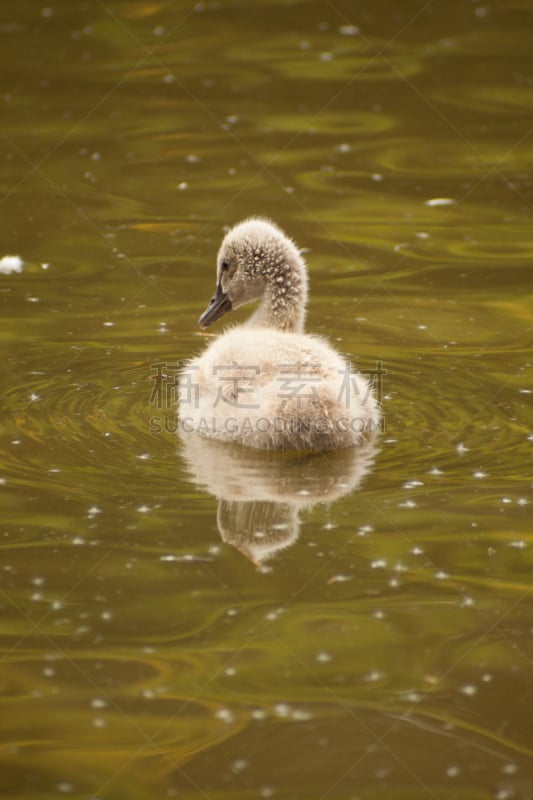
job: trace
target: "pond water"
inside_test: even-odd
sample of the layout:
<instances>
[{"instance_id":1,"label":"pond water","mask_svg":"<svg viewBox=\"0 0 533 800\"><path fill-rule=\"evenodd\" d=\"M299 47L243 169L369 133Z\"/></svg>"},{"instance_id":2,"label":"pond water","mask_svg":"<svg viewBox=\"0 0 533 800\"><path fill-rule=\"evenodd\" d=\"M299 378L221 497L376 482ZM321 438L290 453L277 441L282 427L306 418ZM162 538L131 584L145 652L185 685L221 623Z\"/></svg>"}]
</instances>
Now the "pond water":
<instances>
[{"instance_id":1,"label":"pond water","mask_svg":"<svg viewBox=\"0 0 533 800\"><path fill-rule=\"evenodd\" d=\"M4 798L258 798L372 800L379 798L533 798L533 610L532 606L533 288L533 6L524 0L429 0L214 2L9 0L2 14L2 253L22 260L0 261L2 410L0 475L1 533L0 782ZM382 365L383 433L359 452L276 455L178 439L167 392L180 364L206 344L195 323L212 293L216 253L225 228L250 214L271 216L305 249L312 283L307 329L325 336L363 371Z\"/></svg>"}]
</instances>

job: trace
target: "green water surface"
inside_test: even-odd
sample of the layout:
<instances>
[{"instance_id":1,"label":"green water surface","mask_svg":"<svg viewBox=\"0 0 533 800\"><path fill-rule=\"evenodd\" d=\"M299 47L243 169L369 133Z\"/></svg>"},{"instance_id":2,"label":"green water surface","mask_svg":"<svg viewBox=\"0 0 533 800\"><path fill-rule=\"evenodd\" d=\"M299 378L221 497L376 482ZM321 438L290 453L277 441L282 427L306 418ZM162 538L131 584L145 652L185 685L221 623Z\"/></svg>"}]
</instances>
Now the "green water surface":
<instances>
[{"instance_id":1,"label":"green water surface","mask_svg":"<svg viewBox=\"0 0 533 800\"><path fill-rule=\"evenodd\" d=\"M0 790L5 799L149 800L162 798L324 800L504 800L533 797L532 447L533 443L533 5L525 0L268 0L256 1L4 0L1 18L0 255L20 255L23 270L0 276L1 445L0 450ZM383 364L384 433L361 451L276 456L177 438L173 407L153 391L160 364L168 379L207 343L195 324L214 288L215 257L224 229L252 213L272 217L305 249L312 284L307 328L326 337L364 371ZM243 322L250 309L242 309L230 321Z\"/></svg>"}]
</instances>

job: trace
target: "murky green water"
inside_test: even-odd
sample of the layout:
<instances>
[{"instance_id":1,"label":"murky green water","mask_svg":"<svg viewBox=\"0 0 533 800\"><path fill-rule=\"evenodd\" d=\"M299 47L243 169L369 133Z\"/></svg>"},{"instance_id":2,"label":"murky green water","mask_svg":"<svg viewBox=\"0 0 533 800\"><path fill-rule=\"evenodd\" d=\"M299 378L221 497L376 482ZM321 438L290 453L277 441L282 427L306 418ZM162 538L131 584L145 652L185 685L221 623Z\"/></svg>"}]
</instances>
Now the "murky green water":
<instances>
[{"instance_id":1,"label":"murky green water","mask_svg":"<svg viewBox=\"0 0 533 800\"><path fill-rule=\"evenodd\" d=\"M2 14L1 249L24 260L22 272L0 275L2 397L1 548L0 782L4 798L343 798L511 799L533 797L532 415L533 6L520 0L360 2L101 2L10 0ZM385 431L376 444L356 453L279 457L175 439L172 411L159 407L153 396L158 363L172 376L178 363L204 346L195 322L213 291L215 256L224 227L252 213L274 217L308 252L311 280L309 328L326 336L363 370L383 362Z\"/></svg>"}]
</instances>

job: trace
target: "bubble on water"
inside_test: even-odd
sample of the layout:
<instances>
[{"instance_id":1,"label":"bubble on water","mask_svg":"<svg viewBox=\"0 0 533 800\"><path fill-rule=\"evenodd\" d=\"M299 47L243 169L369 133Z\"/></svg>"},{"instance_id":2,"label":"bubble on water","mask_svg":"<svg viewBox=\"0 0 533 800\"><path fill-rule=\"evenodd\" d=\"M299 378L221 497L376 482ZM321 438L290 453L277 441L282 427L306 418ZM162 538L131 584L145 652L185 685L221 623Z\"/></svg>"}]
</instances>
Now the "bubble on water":
<instances>
[{"instance_id":1,"label":"bubble on water","mask_svg":"<svg viewBox=\"0 0 533 800\"><path fill-rule=\"evenodd\" d=\"M511 800L516 797L514 790L509 788L501 788L495 795L495 800Z\"/></svg>"},{"instance_id":2,"label":"bubble on water","mask_svg":"<svg viewBox=\"0 0 533 800\"><path fill-rule=\"evenodd\" d=\"M237 759L232 762L231 767L232 771L237 774L248 768L249 762L243 759Z\"/></svg>"},{"instance_id":3,"label":"bubble on water","mask_svg":"<svg viewBox=\"0 0 533 800\"><path fill-rule=\"evenodd\" d=\"M264 619L268 621L272 622L276 620L283 614L284 610L283 608L278 608L268 612L264 615Z\"/></svg>"},{"instance_id":4,"label":"bubble on water","mask_svg":"<svg viewBox=\"0 0 533 800\"><path fill-rule=\"evenodd\" d=\"M456 447L456 452L460 455L465 454L463 453L469 452L469 448L463 443L459 443Z\"/></svg>"},{"instance_id":5,"label":"bubble on water","mask_svg":"<svg viewBox=\"0 0 533 800\"><path fill-rule=\"evenodd\" d=\"M481 479L487 477L487 473L480 470L477 470L477 471L473 473L473 477L477 479Z\"/></svg>"},{"instance_id":6,"label":"bubble on water","mask_svg":"<svg viewBox=\"0 0 533 800\"><path fill-rule=\"evenodd\" d=\"M309 711L302 709L294 709L291 715L292 720L297 721L307 721L313 718L313 715Z\"/></svg>"},{"instance_id":7,"label":"bubble on water","mask_svg":"<svg viewBox=\"0 0 533 800\"><path fill-rule=\"evenodd\" d=\"M509 542L509 547L512 547L518 549L524 549L527 547L527 543L523 540L517 540Z\"/></svg>"},{"instance_id":8,"label":"bubble on water","mask_svg":"<svg viewBox=\"0 0 533 800\"><path fill-rule=\"evenodd\" d=\"M69 793L74 791L75 787L73 783L65 781L61 781L56 784L56 786L57 790L63 793Z\"/></svg>"},{"instance_id":9,"label":"bubble on water","mask_svg":"<svg viewBox=\"0 0 533 800\"><path fill-rule=\"evenodd\" d=\"M320 663L327 663L331 661L332 660L332 656L329 652L325 651L319 651L315 656L315 660Z\"/></svg>"},{"instance_id":10,"label":"bubble on water","mask_svg":"<svg viewBox=\"0 0 533 800\"><path fill-rule=\"evenodd\" d=\"M402 697L407 701L413 703L419 703L423 699L423 695L417 692L413 691L409 692L408 692Z\"/></svg>"},{"instance_id":11,"label":"bubble on water","mask_svg":"<svg viewBox=\"0 0 533 800\"><path fill-rule=\"evenodd\" d=\"M436 467L432 467L430 471L429 469L429 474L437 476L438 475L442 475L443 473L443 471Z\"/></svg>"},{"instance_id":12,"label":"bubble on water","mask_svg":"<svg viewBox=\"0 0 533 800\"><path fill-rule=\"evenodd\" d=\"M235 719L234 713L228 708L220 708L215 713L215 717L221 721L227 724L232 723Z\"/></svg>"},{"instance_id":13,"label":"bubble on water","mask_svg":"<svg viewBox=\"0 0 533 800\"><path fill-rule=\"evenodd\" d=\"M456 777L460 775L461 771L460 767L456 765L450 765L446 770L446 776L450 778L452 778Z\"/></svg>"},{"instance_id":14,"label":"bubble on water","mask_svg":"<svg viewBox=\"0 0 533 800\"><path fill-rule=\"evenodd\" d=\"M150 512L151 508L147 505L144 504L137 508L137 510L138 512L144 514Z\"/></svg>"},{"instance_id":15,"label":"bubble on water","mask_svg":"<svg viewBox=\"0 0 533 800\"><path fill-rule=\"evenodd\" d=\"M384 559L376 559L371 562L370 561L370 566L372 569L376 569L385 568L387 565L387 561Z\"/></svg>"},{"instance_id":16,"label":"bubble on water","mask_svg":"<svg viewBox=\"0 0 533 800\"><path fill-rule=\"evenodd\" d=\"M360 526L357 530L357 535L360 536L365 536L368 534L372 533L374 529L372 525L367 524L367 525Z\"/></svg>"},{"instance_id":17,"label":"bubble on water","mask_svg":"<svg viewBox=\"0 0 533 800\"><path fill-rule=\"evenodd\" d=\"M354 25L345 24L339 27L339 34L346 36L354 36L359 34L359 29Z\"/></svg>"},{"instance_id":18,"label":"bubble on water","mask_svg":"<svg viewBox=\"0 0 533 800\"><path fill-rule=\"evenodd\" d=\"M454 205L456 201L452 198L446 197L440 197L436 198L432 198L426 201L425 204L430 207L437 207Z\"/></svg>"},{"instance_id":19,"label":"bubble on water","mask_svg":"<svg viewBox=\"0 0 533 800\"><path fill-rule=\"evenodd\" d=\"M424 485L423 481L417 480L418 479L414 479L405 482L402 488L409 489L419 487Z\"/></svg>"},{"instance_id":20,"label":"bubble on water","mask_svg":"<svg viewBox=\"0 0 533 800\"><path fill-rule=\"evenodd\" d=\"M435 578L438 580L448 580L450 576L449 574L442 570L440 570L435 574Z\"/></svg>"},{"instance_id":21,"label":"bubble on water","mask_svg":"<svg viewBox=\"0 0 533 800\"><path fill-rule=\"evenodd\" d=\"M461 687L460 688L461 693L469 697L471 697L478 693L477 692L478 690L476 686L472 684L466 684Z\"/></svg>"},{"instance_id":22,"label":"bubble on water","mask_svg":"<svg viewBox=\"0 0 533 800\"><path fill-rule=\"evenodd\" d=\"M353 580L353 576L342 574L337 574L328 579L327 584L328 585L335 583L339 583L346 582L352 580Z\"/></svg>"},{"instance_id":23,"label":"bubble on water","mask_svg":"<svg viewBox=\"0 0 533 800\"><path fill-rule=\"evenodd\" d=\"M385 677L385 673L381 671L376 669L368 673L363 677L366 682L376 682L381 680Z\"/></svg>"},{"instance_id":24,"label":"bubble on water","mask_svg":"<svg viewBox=\"0 0 533 800\"><path fill-rule=\"evenodd\" d=\"M398 503L398 507L411 509L416 507L417 505L416 501L411 500L407 500L400 503Z\"/></svg>"},{"instance_id":25,"label":"bubble on water","mask_svg":"<svg viewBox=\"0 0 533 800\"><path fill-rule=\"evenodd\" d=\"M99 697L95 697L97 698L92 698L90 702L90 707L94 709L103 709L108 707L108 703L106 699Z\"/></svg>"}]
</instances>

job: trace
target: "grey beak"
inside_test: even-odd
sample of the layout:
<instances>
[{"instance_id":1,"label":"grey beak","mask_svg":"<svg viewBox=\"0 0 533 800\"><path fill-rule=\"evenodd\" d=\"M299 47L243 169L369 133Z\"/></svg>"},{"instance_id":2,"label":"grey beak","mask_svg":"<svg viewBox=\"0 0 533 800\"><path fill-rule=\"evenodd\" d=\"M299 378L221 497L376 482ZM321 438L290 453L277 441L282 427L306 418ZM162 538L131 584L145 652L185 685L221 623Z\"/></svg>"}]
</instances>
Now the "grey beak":
<instances>
[{"instance_id":1,"label":"grey beak","mask_svg":"<svg viewBox=\"0 0 533 800\"><path fill-rule=\"evenodd\" d=\"M214 322L227 312L232 310L232 304L226 293L224 293L219 282L215 294L211 299L206 309L198 320L198 325L202 328L207 328L210 324Z\"/></svg>"}]
</instances>

